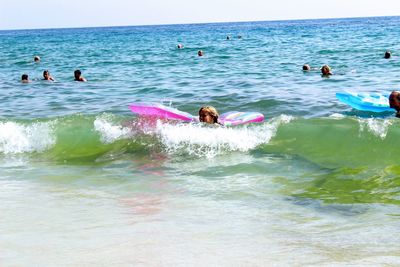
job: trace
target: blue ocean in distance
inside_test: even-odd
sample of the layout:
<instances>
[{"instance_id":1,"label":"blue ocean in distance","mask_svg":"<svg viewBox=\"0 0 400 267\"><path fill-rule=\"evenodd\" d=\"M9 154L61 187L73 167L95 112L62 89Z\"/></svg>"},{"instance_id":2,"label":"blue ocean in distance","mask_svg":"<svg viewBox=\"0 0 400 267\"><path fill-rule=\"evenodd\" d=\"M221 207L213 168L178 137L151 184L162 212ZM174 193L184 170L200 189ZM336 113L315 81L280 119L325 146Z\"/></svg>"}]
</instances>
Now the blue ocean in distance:
<instances>
[{"instance_id":1,"label":"blue ocean in distance","mask_svg":"<svg viewBox=\"0 0 400 267\"><path fill-rule=\"evenodd\" d=\"M400 53L400 16L361 18L175 25L0 31L0 215L0 265L9 266L251 266L398 265L400 261L399 209L400 167L398 160L399 121L391 111L379 114L354 110L335 99L335 93L343 91L385 93L399 89ZM156 102L196 115L202 105L213 105L222 113L234 110L262 112L266 119L264 123L230 127L207 127L194 123L176 123L160 122L144 127L127 106L134 102ZM88 83L73 82L73 71L80 68ZM327 78L320 75L320 67L325 64L331 66L333 75ZM56 82L42 81L43 70L49 70ZM32 82L27 84L20 83L22 73L28 74ZM303 73L302 65L308 63L313 69ZM392 51L392 59L383 59L386 50ZM42 57L39 63L32 62L35 55ZM205 51L203 57L197 57L197 50ZM177 44L183 44L184 49L177 49Z\"/></svg>"}]
</instances>

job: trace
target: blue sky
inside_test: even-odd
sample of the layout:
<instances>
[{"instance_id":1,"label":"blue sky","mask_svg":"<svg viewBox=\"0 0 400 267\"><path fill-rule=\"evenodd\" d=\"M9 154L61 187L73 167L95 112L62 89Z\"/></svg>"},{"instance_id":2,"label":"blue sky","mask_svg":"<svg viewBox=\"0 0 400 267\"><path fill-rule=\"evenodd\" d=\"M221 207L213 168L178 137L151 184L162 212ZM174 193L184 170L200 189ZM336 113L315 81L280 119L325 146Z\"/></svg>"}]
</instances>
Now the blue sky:
<instances>
[{"instance_id":1,"label":"blue sky","mask_svg":"<svg viewBox=\"0 0 400 267\"><path fill-rule=\"evenodd\" d=\"M14 0L10 1L2 0L0 11L0 30L9 29L21 29L44 28L105 26L147 25L158 24L194 23L217 22L244 21L276 20L320 18L354 17L375 16L391 16L400 15L400 0L332 0L328 1L314 0L203 0L199 1L187 0L171 0L167 1L155 0L61 0Z\"/></svg>"}]
</instances>

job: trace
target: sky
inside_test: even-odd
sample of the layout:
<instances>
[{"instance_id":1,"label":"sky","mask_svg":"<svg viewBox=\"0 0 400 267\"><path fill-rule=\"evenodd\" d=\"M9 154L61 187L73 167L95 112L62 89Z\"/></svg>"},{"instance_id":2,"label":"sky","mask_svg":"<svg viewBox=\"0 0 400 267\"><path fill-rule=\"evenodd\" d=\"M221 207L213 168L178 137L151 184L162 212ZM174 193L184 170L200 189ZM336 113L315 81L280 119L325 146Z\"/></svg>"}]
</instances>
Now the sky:
<instances>
[{"instance_id":1,"label":"sky","mask_svg":"<svg viewBox=\"0 0 400 267\"><path fill-rule=\"evenodd\" d=\"M15 29L62 28L108 26L121 26L194 23L253 21L302 19L329 18L366 17L373 16L400 16L400 0L275 0L202 0L198 1L188 0L75 0L0 0L0 30Z\"/></svg>"}]
</instances>

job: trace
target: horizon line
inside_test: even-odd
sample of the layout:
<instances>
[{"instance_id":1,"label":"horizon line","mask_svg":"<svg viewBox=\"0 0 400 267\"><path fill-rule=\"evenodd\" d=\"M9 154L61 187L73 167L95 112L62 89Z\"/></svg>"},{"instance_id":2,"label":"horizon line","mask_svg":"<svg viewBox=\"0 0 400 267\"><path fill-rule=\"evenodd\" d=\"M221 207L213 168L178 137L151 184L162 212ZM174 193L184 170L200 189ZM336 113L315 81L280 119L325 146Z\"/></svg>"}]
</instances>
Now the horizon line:
<instances>
[{"instance_id":1,"label":"horizon line","mask_svg":"<svg viewBox=\"0 0 400 267\"><path fill-rule=\"evenodd\" d=\"M241 23L267 22L276 22L299 21L319 20L323 20L344 19L342 20L350 19L354 19L377 18L383 18L400 17L400 15L384 15L382 16L368 16L346 17L340 17L318 18L309 18L281 19L263 20L259 20L227 21L203 22L181 23L152 24L147 24L125 25L108 25L88 26L66 27L62 26L58 27L45 28L26 28L4 29L0 29L0 32L5 31L20 31L43 30L51 30L74 29L81 29L100 28L135 27L165 26L188 25L197 25L218 24Z\"/></svg>"}]
</instances>

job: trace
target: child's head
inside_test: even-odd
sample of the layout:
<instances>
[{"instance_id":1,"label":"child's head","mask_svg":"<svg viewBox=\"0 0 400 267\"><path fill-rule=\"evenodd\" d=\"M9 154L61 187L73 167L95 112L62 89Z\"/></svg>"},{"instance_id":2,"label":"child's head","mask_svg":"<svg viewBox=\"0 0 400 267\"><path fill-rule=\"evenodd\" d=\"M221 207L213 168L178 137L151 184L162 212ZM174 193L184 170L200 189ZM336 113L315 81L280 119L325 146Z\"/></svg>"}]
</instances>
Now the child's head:
<instances>
[{"instance_id":1,"label":"child's head","mask_svg":"<svg viewBox=\"0 0 400 267\"><path fill-rule=\"evenodd\" d=\"M26 74L22 74L21 79L22 82L28 82L29 80L28 75Z\"/></svg>"},{"instance_id":2,"label":"child's head","mask_svg":"<svg viewBox=\"0 0 400 267\"><path fill-rule=\"evenodd\" d=\"M200 108L199 112L199 116L200 122L203 122L211 124L218 123L218 119L219 115L217 111L214 107L210 106L204 106Z\"/></svg>"},{"instance_id":3,"label":"child's head","mask_svg":"<svg viewBox=\"0 0 400 267\"><path fill-rule=\"evenodd\" d=\"M43 75L44 79L48 79L49 75L49 71L48 70L44 70L46 71L43 71Z\"/></svg>"}]
</instances>

